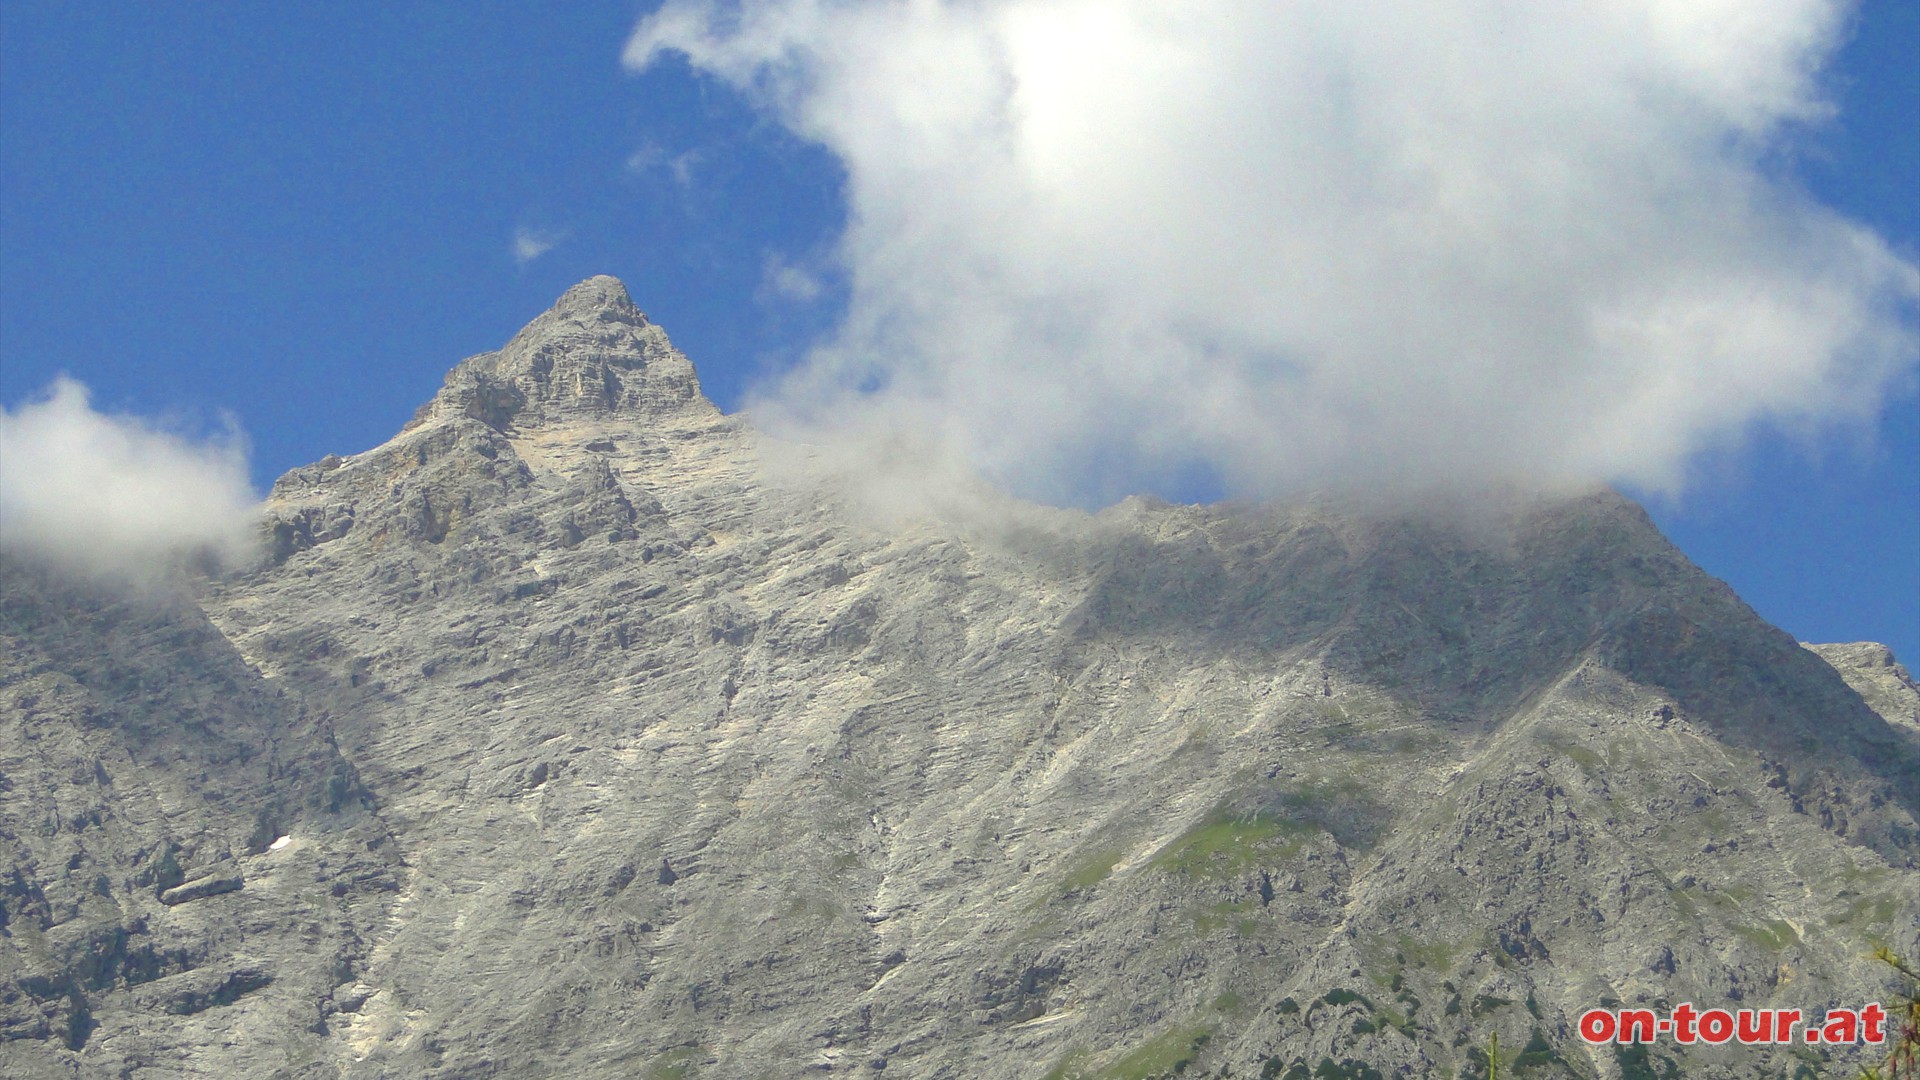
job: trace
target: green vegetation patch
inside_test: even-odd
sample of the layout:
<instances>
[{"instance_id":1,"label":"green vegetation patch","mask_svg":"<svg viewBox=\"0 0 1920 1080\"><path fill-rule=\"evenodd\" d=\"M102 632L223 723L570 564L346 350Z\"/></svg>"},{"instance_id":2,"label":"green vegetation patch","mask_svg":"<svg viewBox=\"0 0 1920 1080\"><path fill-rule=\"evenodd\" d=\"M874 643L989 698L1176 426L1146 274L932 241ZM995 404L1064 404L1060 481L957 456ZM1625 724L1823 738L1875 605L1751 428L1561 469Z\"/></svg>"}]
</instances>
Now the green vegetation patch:
<instances>
[{"instance_id":1,"label":"green vegetation patch","mask_svg":"<svg viewBox=\"0 0 1920 1080\"><path fill-rule=\"evenodd\" d=\"M1319 1063L1310 1069L1304 1059L1297 1059L1289 1064L1276 1057L1269 1057L1264 1062L1260 1075L1261 1080L1385 1080L1383 1074L1366 1063L1347 1059L1337 1063L1328 1057L1323 1057Z\"/></svg>"},{"instance_id":2,"label":"green vegetation patch","mask_svg":"<svg viewBox=\"0 0 1920 1080\"><path fill-rule=\"evenodd\" d=\"M1576 763L1585 772L1592 774L1605 771L1607 766L1605 758L1598 752L1586 746L1575 743L1563 743L1556 746L1564 755Z\"/></svg>"},{"instance_id":3,"label":"green vegetation patch","mask_svg":"<svg viewBox=\"0 0 1920 1080\"><path fill-rule=\"evenodd\" d=\"M1189 911L1193 929L1196 934L1206 935L1230 926L1237 937L1252 937L1259 933L1260 921L1256 916L1252 898L1244 898L1214 903L1196 911Z\"/></svg>"},{"instance_id":4,"label":"green vegetation patch","mask_svg":"<svg viewBox=\"0 0 1920 1080\"><path fill-rule=\"evenodd\" d=\"M1769 920L1764 927L1736 926L1731 928L1743 939L1774 952L1782 952L1799 942L1799 937L1790 924L1782 920Z\"/></svg>"},{"instance_id":5,"label":"green vegetation patch","mask_svg":"<svg viewBox=\"0 0 1920 1080\"><path fill-rule=\"evenodd\" d=\"M1139 1046L1122 1057L1103 1067L1092 1067L1084 1052L1074 1052L1047 1073L1044 1080L1158 1080L1183 1074L1196 1063L1201 1052L1213 1034L1205 1027L1182 1027L1165 1033Z\"/></svg>"},{"instance_id":6,"label":"green vegetation patch","mask_svg":"<svg viewBox=\"0 0 1920 1080\"><path fill-rule=\"evenodd\" d=\"M1100 884L1110 876L1114 867L1124 858L1124 851L1110 848L1100 848L1089 852L1070 863L1064 873L1054 884L1031 903L1029 908L1038 908Z\"/></svg>"},{"instance_id":7,"label":"green vegetation patch","mask_svg":"<svg viewBox=\"0 0 1920 1080\"><path fill-rule=\"evenodd\" d=\"M1453 970L1453 955L1459 952L1460 942L1425 942L1403 935L1393 940L1402 954L1416 967L1438 970Z\"/></svg>"},{"instance_id":8,"label":"green vegetation patch","mask_svg":"<svg viewBox=\"0 0 1920 1080\"><path fill-rule=\"evenodd\" d=\"M1063 891L1070 892L1093 887L1106 879L1123 857L1123 853L1112 850L1101 850L1084 857L1071 868L1064 878L1062 884Z\"/></svg>"},{"instance_id":9,"label":"green vegetation patch","mask_svg":"<svg viewBox=\"0 0 1920 1080\"><path fill-rule=\"evenodd\" d=\"M645 1067L641 1074L642 1080L686 1080L695 1062L704 1056L704 1051L698 1047L679 1047L667 1051L653 1058Z\"/></svg>"},{"instance_id":10,"label":"green vegetation patch","mask_svg":"<svg viewBox=\"0 0 1920 1080\"><path fill-rule=\"evenodd\" d=\"M1845 900L1848 905L1846 910L1830 917L1830 921L1834 924L1893 925L1897 905L1891 898L1880 896L1851 895L1844 890L1837 898Z\"/></svg>"},{"instance_id":11,"label":"green vegetation patch","mask_svg":"<svg viewBox=\"0 0 1920 1080\"><path fill-rule=\"evenodd\" d=\"M1339 778L1314 780L1294 790L1280 793L1270 799L1261 812L1283 822L1327 832L1345 848L1370 849L1392 821L1392 811L1374 796L1372 788L1358 779Z\"/></svg>"},{"instance_id":12,"label":"green vegetation patch","mask_svg":"<svg viewBox=\"0 0 1920 1080\"><path fill-rule=\"evenodd\" d=\"M1316 832L1326 832L1345 847L1365 849L1372 846L1391 821L1391 810L1375 798L1368 786L1353 778L1313 780L1290 791L1251 793L1215 810L1201 823L1168 843L1149 860L1150 867L1191 877L1217 879L1238 877L1254 866L1269 865L1299 853L1306 838Z\"/></svg>"},{"instance_id":13,"label":"green vegetation patch","mask_svg":"<svg viewBox=\"0 0 1920 1080\"><path fill-rule=\"evenodd\" d=\"M1149 860L1149 867L1194 878L1237 878L1253 867L1285 859L1299 851L1302 838L1312 827L1269 814L1230 815L1219 812L1170 842Z\"/></svg>"},{"instance_id":14,"label":"green vegetation patch","mask_svg":"<svg viewBox=\"0 0 1920 1080\"><path fill-rule=\"evenodd\" d=\"M1394 1028L1411 1037L1413 1033L1413 1027L1410 1016L1402 1014L1390 1008L1381 1007L1375 1018L1374 1027L1376 1031L1383 1031L1390 1027Z\"/></svg>"}]
</instances>

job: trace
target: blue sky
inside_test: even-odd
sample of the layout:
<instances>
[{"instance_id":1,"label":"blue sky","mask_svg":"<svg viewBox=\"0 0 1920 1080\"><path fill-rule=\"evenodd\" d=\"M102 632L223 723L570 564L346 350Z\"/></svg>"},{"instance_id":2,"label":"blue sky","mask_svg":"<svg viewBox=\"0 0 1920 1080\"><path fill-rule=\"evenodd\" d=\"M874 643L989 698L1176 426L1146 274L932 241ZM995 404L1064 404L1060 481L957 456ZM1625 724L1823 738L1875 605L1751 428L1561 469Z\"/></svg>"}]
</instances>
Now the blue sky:
<instances>
[{"instance_id":1,"label":"blue sky","mask_svg":"<svg viewBox=\"0 0 1920 1080\"><path fill-rule=\"evenodd\" d=\"M0 402L16 407L64 371L92 387L97 407L205 424L228 412L251 436L255 484L330 452L354 453L391 436L459 358L494 347L577 279L612 272L694 361L711 398L733 411L759 377L789 369L839 327L851 301L843 266L830 258L850 213L848 158L793 133L798 124L671 52L640 72L622 68L622 52L648 4L336 4L300 8L21 2L0 6ZM1804 640L1886 640L1910 663L1920 656L1920 399L1909 376L1882 405L1878 418L1793 436L1759 423L1692 462L1694 480L1680 496L1650 492L1647 504L1672 539L1768 617ZM1875 232L1910 262L1920 245L1920 4L1875 1L1860 8L1855 32L1825 77L1841 112L1831 122L1807 124L1762 167Z\"/></svg>"}]
</instances>

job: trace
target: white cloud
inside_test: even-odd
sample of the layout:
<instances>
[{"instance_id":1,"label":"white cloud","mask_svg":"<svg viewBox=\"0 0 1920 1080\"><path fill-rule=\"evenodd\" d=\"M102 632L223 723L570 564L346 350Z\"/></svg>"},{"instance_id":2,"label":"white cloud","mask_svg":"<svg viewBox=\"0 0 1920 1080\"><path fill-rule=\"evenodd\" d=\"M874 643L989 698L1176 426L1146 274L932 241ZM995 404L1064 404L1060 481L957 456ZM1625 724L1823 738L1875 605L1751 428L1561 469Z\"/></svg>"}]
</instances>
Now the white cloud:
<instances>
[{"instance_id":1,"label":"white cloud","mask_svg":"<svg viewBox=\"0 0 1920 1080\"><path fill-rule=\"evenodd\" d=\"M521 227L516 229L512 243L512 253L517 264L524 265L542 256L550 251L566 238L563 234Z\"/></svg>"},{"instance_id":2,"label":"white cloud","mask_svg":"<svg viewBox=\"0 0 1920 1080\"><path fill-rule=\"evenodd\" d=\"M643 175L665 162L667 154L664 148L654 141L648 141L628 155L624 165L629 172L638 175Z\"/></svg>"},{"instance_id":3,"label":"white cloud","mask_svg":"<svg viewBox=\"0 0 1920 1080\"><path fill-rule=\"evenodd\" d=\"M823 294L824 286L819 278L803 266L790 261L778 253L770 253L763 262L761 283L756 292L762 302L775 299L793 303L806 304L816 300Z\"/></svg>"},{"instance_id":4,"label":"white cloud","mask_svg":"<svg viewBox=\"0 0 1920 1080\"><path fill-rule=\"evenodd\" d=\"M1245 495L1352 484L1370 489L1611 480L1676 490L1699 450L1740 438L1756 420L1824 425L1869 418L1888 385L1912 373L1920 272L1869 231L1817 204L1764 163L1829 114L1816 78L1847 25L1839 0L1590 0L1553 4L1105 0L671 0L639 25L625 56L636 70L675 50L841 160L848 173L850 310L837 338L754 407L771 420L826 431L854 417L889 439L904 431L1031 495L1105 498L1203 468Z\"/></svg>"},{"instance_id":5,"label":"white cloud","mask_svg":"<svg viewBox=\"0 0 1920 1080\"><path fill-rule=\"evenodd\" d=\"M231 430L222 438L200 441L159 429L140 418L102 414L91 409L87 387L64 376L53 383L43 398L0 413L0 545L17 552L30 552L73 572L99 578L150 581L181 561L207 557L237 562L251 553L258 503L249 485L244 440Z\"/></svg>"},{"instance_id":6,"label":"white cloud","mask_svg":"<svg viewBox=\"0 0 1920 1080\"><path fill-rule=\"evenodd\" d=\"M674 181L682 188L692 187L696 180L696 169L701 165L704 155L698 149L686 151L674 156L666 162L666 166Z\"/></svg>"},{"instance_id":7,"label":"white cloud","mask_svg":"<svg viewBox=\"0 0 1920 1080\"><path fill-rule=\"evenodd\" d=\"M681 188L691 187L696 179L695 169L701 164L704 154L698 147L674 155L658 143L648 141L628 156L625 164L628 171L634 175L644 176L661 169Z\"/></svg>"}]
</instances>

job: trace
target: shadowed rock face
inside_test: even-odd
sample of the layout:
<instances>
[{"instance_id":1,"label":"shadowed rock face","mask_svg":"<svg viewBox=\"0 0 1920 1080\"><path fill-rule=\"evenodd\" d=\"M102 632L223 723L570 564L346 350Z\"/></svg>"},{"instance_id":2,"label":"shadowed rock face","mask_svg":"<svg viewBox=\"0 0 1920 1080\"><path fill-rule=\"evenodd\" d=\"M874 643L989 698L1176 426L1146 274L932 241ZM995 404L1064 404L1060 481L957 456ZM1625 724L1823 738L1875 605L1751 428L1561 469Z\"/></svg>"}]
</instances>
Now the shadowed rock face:
<instances>
[{"instance_id":1,"label":"shadowed rock face","mask_svg":"<svg viewBox=\"0 0 1920 1080\"><path fill-rule=\"evenodd\" d=\"M285 1047L325 1029L326 1004L381 925L397 884L386 831L355 769L337 751L325 702L270 683L245 662L188 596L113 596L58 580L8 558L0 577L0 865L0 1075L21 1076L121 1075L148 1066L165 1075L272 1075L286 1063ZM269 852L274 839L289 832L302 838Z\"/></svg>"},{"instance_id":2,"label":"shadowed rock face","mask_svg":"<svg viewBox=\"0 0 1920 1080\"><path fill-rule=\"evenodd\" d=\"M1617 1056L1580 1045L1572 1018L1601 1002L1799 1007L1812 1013L1885 996L1869 943L1909 944L1920 919L1920 729L1906 672L1870 646L1800 648L1671 548L1636 507L1611 494L1518 503L1481 531L1344 513L1334 506L1178 507L1135 499L1092 517L1003 504L990 527L870 526L830 483L768 462L805 456L716 413L683 359L610 278L577 287L500 351L463 362L414 425L380 448L292 471L275 486L266 526L274 557L191 598L116 602L7 565L0 815L17 870L0 883L7 946L0 1053L9 1075L404 1076L1023 1077L1259 1076L1359 1061L1387 1076L1457 1076L1494 1031L1530 1076L1623 1076ZM1786 1049L1677 1047L1653 1046L1648 1067L1699 1076L1789 1076L1801 1061Z\"/></svg>"}]
</instances>

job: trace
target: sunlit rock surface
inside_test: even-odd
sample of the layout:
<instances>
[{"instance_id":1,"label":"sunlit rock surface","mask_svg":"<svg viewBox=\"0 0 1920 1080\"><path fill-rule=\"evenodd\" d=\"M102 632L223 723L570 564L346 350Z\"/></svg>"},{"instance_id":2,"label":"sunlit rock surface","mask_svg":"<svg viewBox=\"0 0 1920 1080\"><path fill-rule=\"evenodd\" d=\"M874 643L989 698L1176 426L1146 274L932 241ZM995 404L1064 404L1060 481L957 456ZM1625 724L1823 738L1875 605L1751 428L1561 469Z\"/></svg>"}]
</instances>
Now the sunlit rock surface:
<instances>
[{"instance_id":1,"label":"sunlit rock surface","mask_svg":"<svg viewBox=\"0 0 1920 1080\"><path fill-rule=\"evenodd\" d=\"M1670 547L1638 508L1610 493L1511 504L1491 526L1352 515L1329 505L1187 507L1134 499L1094 516L997 503L963 525L873 523L829 478L700 397L692 368L611 278L592 278L497 352L463 362L409 428L381 447L291 471L274 488L259 568L177 594L103 597L9 559L0 596L0 936L0 1073L10 1076L513 1077L1269 1077L1346 1067L1339 1075L1476 1076L1497 1031L1509 1076L1844 1076L1849 1051L1656 1044L1644 1060L1580 1044L1573 1020L1595 1004L1826 1008L1888 998L1871 945L1911 946L1920 922L1920 733L1912 681L1877 645L1799 647Z\"/></svg>"}]
</instances>

